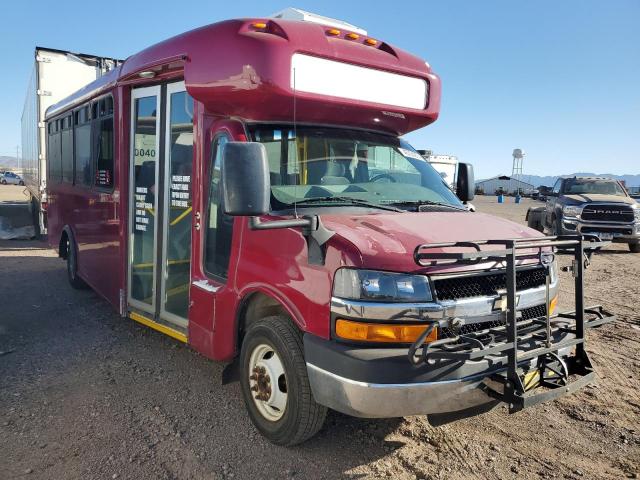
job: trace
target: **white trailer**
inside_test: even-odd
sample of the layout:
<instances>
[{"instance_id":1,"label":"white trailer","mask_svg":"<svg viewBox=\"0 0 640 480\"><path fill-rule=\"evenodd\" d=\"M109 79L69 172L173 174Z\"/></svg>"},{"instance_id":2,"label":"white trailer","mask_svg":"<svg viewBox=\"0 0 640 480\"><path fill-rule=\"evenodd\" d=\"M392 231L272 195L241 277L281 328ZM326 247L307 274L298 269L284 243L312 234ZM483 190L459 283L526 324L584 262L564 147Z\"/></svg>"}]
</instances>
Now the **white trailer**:
<instances>
[{"instance_id":1,"label":"white trailer","mask_svg":"<svg viewBox=\"0 0 640 480\"><path fill-rule=\"evenodd\" d=\"M47 160L45 126L44 119L47 108L61 100L118 65L121 61L116 59L76 53L48 48L36 47L33 66L28 86L21 120L22 134L22 152L20 164L25 184L31 196L31 208L41 233L46 233L46 215L47 195L46 184Z\"/></svg>"},{"instance_id":2,"label":"white trailer","mask_svg":"<svg viewBox=\"0 0 640 480\"><path fill-rule=\"evenodd\" d=\"M451 189L455 191L456 177L457 171L458 159L456 156L448 155L439 155L433 154L433 152L429 150L417 150L434 168L442 177Z\"/></svg>"}]
</instances>

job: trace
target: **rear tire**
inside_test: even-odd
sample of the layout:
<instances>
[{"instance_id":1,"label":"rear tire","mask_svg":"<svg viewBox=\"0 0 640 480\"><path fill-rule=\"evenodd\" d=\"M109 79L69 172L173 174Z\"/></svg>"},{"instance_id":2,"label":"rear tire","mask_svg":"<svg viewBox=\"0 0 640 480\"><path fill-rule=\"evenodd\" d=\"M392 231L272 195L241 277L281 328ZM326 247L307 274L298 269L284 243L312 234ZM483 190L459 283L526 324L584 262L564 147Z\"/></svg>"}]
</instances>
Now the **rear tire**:
<instances>
[{"instance_id":1,"label":"rear tire","mask_svg":"<svg viewBox=\"0 0 640 480\"><path fill-rule=\"evenodd\" d=\"M78 275L78 262L77 249L75 243L72 238L68 238L67 243L67 275L69 283L73 288L78 290L87 289L88 287L85 281L81 279Z\"/></svg>"},{"instance_id":2,"label":"rear tire","mask_svg":"<svg viewBox=\"0 0 640 480\"><path fill-rule=\"evenodd\" d=\"M637 243L630 243L628 244L630 252L635 253L640 253L640 242L635 242Z\"/></svg>"},{"instance_id":3,"label":"rear tire","mask_svg":"<svg viewBox=\"0 0 640 480\"><path fill-rule=\"evenodd\" d=\"M256 427L268 440L277 445L292 446L303 442L315 435L322 428L327 412L327 408L315 402L310 387L303 351L302 334L289 319L283 316L271 316L249 326L243 340L240 357L241 367L241 389L250 419ZM260 395L262 399L254 398Z\"/></svg>"},{"instance_id":4,"label":"rear tire","mask_svg":"<svg viewBox=\"0 0 640 480\"><path fill-rule=\"evenodd\" d=\"M24 181L20 181L19 184L20 186L24 186L24 184L25 186Z\"/></svg>"},{"instance_id":5,"label":"rear tire","mask_svg":"<svg viewBox=\"0 0 640 480\"><path fill-rule=\"evenodd\" d=\"M5 185L7 184L6 180L2 179L1 181L0 179L0 184Z\"/></svg>"}]
</instances>

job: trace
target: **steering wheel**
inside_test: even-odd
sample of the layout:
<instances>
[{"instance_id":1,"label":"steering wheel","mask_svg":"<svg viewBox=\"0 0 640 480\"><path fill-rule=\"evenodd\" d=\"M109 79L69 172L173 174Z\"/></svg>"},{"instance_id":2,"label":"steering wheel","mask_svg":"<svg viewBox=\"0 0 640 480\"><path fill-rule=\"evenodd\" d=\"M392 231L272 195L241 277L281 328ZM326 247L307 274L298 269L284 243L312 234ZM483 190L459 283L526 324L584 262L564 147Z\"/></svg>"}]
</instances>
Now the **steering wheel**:
<instances>
[{"instance_id":1,"label":"steering wheel","mask_svg":"<svg viewBox=\"0 0 640 480\"><path fill-rule=\"evenodd\" d=\"M384 178L385 178L389 179L392 183L396 183L397 181L393 176L387 173L384 173L376 175L370 179L370 182L376 182Z\"/></svg>"}]
</instances>

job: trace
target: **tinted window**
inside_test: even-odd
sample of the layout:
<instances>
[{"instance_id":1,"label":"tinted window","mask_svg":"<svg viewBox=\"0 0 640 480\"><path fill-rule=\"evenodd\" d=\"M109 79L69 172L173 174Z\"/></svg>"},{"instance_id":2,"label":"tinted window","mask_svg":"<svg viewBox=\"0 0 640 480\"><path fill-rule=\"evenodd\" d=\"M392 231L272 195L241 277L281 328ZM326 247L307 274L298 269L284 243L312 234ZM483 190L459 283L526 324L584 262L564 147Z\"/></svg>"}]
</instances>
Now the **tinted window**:
<instances>
[{"instance_id":1,"label":"tinted window","mask_svg":"<svg viewBox=\"0 0 640 480\"><path fill-rule=\"evenodd\" d=\"M61 132L55 130L59 122L57 121L51 123L55 125L53 129L55 133L49 136L47 151L47 159L49 174L49 179L56 182L61 180L62 176L61 153Z\"/></svg>"},{"instance_id":2,"label":"tinted window","mask_svg":"<svg viewBox=\"0 0 640 480\"><path fill-rule=\"evenodd\" d=\"M75 184L91 185L91 123L84 123L86 124L75 126Z\"/></svg>"},{"instance_id":3,"label":"tinted window","mask_svg":"<svg viewBox=\"0 0 640 480\"><path fill-rule=\"evenodd\" d=\"M569 194L581 194L585 195L590 194L598 194L609 195L626 196L626 194L618 182L611 180L610 181L604 180L574 179L570 179L565 182L564 193Z\"/></svg>"},{"instance_id":4,"label":"tinted window","mask_svg":"<svg viewBox=\"0 0 640 480\"><path fill-rule=\"evenodd\" d=\"M221 136L215 139L212 148L212 159L209 190L209 204L208 208L205 253L205 269L210 273L225 278L227 278L233 228L233 217L224 214L222 209L220 185L221 177L219 152L222 145L229 141L227 137Z\"/></svg>"},{"instance_id":5,"label":"tinted window","mask_svg":"<svg viewBox=\"0 0 640 480\"><path fill-rule=\"evenodd\" d=\"M62 180L69 183L73 183L74 179L73 138L73 131L71 127L71 116L69 116L64 119L63 125L64 127L61 133L61 154L62 176Z\"/></svg>"}]
</instances>

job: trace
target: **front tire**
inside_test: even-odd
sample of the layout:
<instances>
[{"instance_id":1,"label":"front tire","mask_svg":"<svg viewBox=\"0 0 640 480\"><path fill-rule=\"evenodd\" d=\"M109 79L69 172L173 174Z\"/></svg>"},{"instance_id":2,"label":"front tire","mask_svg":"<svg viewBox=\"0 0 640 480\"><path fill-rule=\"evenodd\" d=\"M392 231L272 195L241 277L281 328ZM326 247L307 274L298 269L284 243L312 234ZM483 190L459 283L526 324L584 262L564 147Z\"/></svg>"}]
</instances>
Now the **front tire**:
<instances>
[{"instance_id":1,"label":"front tire","mask_svg":"<svg viewBox=\"0 0 640 480\"><path fill-rule=\"evenodd\" d=\"M302 334L289 319L283 316L271 316L249 326L243 340L240 357L241 367L241 389L250 418L255 426L268 440L277 445L292 446L303 442L315 435L323 425L327 412L327 408L316 403L311 392L303 351Z\"/></svg>"},{"instance_id":2,"label":"front tire","mask_svg":"<svg viewBox=\"0 0 640 480\"><path fill-rule=\"evenodd\" d=\"M630 252L635 253L640 253L640 242L635 242L637 243L630 243L628 244Z\"/></svg>"},{"instance_id":3,"label":"front tire","mask_svg":"<svg viewBox=\"0 0 640 480\"><path fill-rule=\"evenodd\" d=\"M78 272L77 249L75 243L70 237L67 241L67 275L69 283L73 288L78 290L87 289L88 285L78 275L77 270Z\"/></svg>"}]
</instances>

